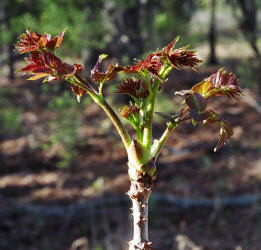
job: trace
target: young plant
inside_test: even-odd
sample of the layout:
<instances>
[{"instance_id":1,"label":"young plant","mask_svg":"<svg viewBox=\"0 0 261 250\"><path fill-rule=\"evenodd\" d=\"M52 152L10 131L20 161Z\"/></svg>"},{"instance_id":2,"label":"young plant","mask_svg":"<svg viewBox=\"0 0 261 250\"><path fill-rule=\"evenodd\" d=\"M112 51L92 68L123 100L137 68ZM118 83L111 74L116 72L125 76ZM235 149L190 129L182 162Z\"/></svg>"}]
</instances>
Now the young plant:
<instances>
[{"instance_id":1,"label":"young plant","mask_svg":"<svg viewBox=\"0 0 261 250\"><path fill-rule=\"evenodd\" d=\"M179 114L173 115L157 112L161 116L167 120L166 129L160 138L153 140L152 135L152 125L154 113L154 106L157 95L164 85L171 70L175 68L179 69L186 66L194 69L202 61L196 57L196 52L185 47L175 49L178 38L162 49L149 54L145 60L141 60L130 66L110 65L105 72L100 71L100 65L107 55L100 55L90 75L90 81L80 76L83 67L78 64L71 65L63 61L54 54L60 46L64 35L64 31L53 38L48 34L39 34L28 29L19 39L15 47L19 53L29 53L29 57L26 58L27 66L19 70L30 75L29 81L44 78L44 82L63 79L69 83L78 100L85 94L89 95L104 111L112 122L121 138L128 156L128 172L131 186L128 193L133 205L133 238L129 243L129 250L139 249L144 250L152 249L152 243L148 237L148 202L157 173L156 160L172 131L184 121L191 120L194 125L201 123L205 125L209 123L218 123L220 127L220 136L215 151L225 144L231 137L233 133L228 123L214 111L207 108L208 100L213 97L225 95L230 98L235 98L243 93L238 86L238 80L234 75L221 69L214 74L193 86L190 90L182 90L175 93L184 97L184 107ZM132 99L132 104L123 106L119 114L132 125L136 132L136 138L131 138L127 130L118 116L107 102L103 94L103 86L115 78L120 73L127 76L118 87L117 93L129 95Z\"/></svg>"}]
</instances>

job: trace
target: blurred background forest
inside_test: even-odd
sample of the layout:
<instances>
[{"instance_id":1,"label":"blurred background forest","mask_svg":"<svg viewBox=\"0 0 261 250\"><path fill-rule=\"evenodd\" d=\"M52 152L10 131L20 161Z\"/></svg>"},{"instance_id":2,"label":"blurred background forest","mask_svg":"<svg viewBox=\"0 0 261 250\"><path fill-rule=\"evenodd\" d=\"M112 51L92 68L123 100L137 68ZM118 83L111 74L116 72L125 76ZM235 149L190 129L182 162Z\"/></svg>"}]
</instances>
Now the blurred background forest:
<instances>
[{"instance_id":1,"label":"blurred background forest","mask_svg":"<svg viewBox=\"0 0 261 250\"><path fill-rule=\"evenodd\" d=\"M232 141L218 152L212 153L218 137L218 127L194 127L188 123L178 128L171 137L158 161L159 172L150 206L150 235L155 249L174 250L224 250L261 250L261 244L261 43L261 0L76 0L0 0L0 216L0 250L122 250L128 248L126 243L131 237L129 210L130 204L125 194L129 186L126 163L127 159L120 141L111 124L97 106L86 96L78 104L69 86L63 82L45 83L29 81L21 74L14 73L23 65L23 57L12 50L17 37L28 28L40 33L46 32L55 35L67 27L63 46L57 53L69 63L80 63L84 65L83 73L87 78L99 55L103 53L109 54L109 63L132 64L134 59L144 58L148 52L165 46L178 35L182 36L176 47L190 45L204 61L198 72L187 70L180 71L176 70L161 92L156 105L156 111L176 112L180 110L180 98L173 96L176 90L187 89L222 67L237 74L246 95L238 102L217 97L211 104L232 126L234 133ZM119 81L106 85L106 95L118 110L121 103L127 101L120 95L113 94ZM165 125L162 119L156 118L154 129L155 138L160 135Z\"/></svg>"}]
</instances>

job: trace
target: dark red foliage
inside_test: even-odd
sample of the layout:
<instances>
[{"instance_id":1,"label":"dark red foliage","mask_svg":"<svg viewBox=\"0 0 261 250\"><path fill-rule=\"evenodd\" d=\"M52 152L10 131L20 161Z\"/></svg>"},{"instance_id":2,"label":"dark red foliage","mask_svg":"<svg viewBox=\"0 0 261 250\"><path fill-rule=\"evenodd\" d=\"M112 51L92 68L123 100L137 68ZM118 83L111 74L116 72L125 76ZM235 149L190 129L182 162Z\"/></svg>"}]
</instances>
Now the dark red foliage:
<instances>
[{"instance_id":1,"label":"dark red foliage","mask_svg":"<svg viewBox=\"0 0 261 250\"><path fill-rule=\"evenodd\" d=\"M44 55L44 62L48 67L56 69L59 67L60 67L61 63L62 63L60 59L51 53L47 52L45 52Z\"/></svg>"},{"instance_id":2,"label":"dark red foliage","mask_svg":"<svg viewBox=\"0 0 261 250\"><path fill-rule=\"evenodd\" d=\"M157 78L159 77L159 73L163 66L165 65L166 61L176 68L180 68L184 66L188 66L193 68L194 69L196 65L202 61L196 57L196 52L192 50L188 50L187 47L180 48L178 49L174 49L174 47L177 41L177 39L176 39L168 45L166 47L159 51L154 52L148 55L146 59L142 61L138 61L136 65L124 67L123 72L128 73L138 73L142 72L147 71Z\"/></svg>"},{"instance_id":3,"label":"dark red foliage","mask_svg":"<svg viewBox=\"0 0 261 250\"><path fill-rule=\"evenodd\" d=\"M104 59L108 56L104 54L103 54L101 55L100 55L94 67L91 71L91 77L92 81L99 83L103 83L111 80L115 78L116 78L118 72L122 71L123 69L124 68L118 65L113 65L111 64L105 72L101 72L100 69L100 65L103 59Z\"/></svg>"},{"instance_id":4,"label":"dark red foliage","mask_svg":"<svg viewBox=\"0 0 261 250\"><path fill-rule=\"evenodd\" d=\"M177 37L174 41L173 41L160 51L157 54L162 57L163 60L168 60L172 66L179 69L180 68L184 66L188 66L194 69L197 65L199 63L203 61L199 59L198 59L196 55L196 52L192 50L188 50L188 47L186 47L175 49L174 48L178 39Z\"/></svg>"},{"instance_id":5,"label":"dark red foliage","mask_svg":"<svg viewBox=\"0 0 261 250\"><path fill-rule=\"evenodd\" d=\"M110 65L107 70L106 72L100 72L99 70L93 69L91 72L91 78L94 82L101 83L107 82L116 78L118 72L122 71L122 67L117 65Z\"/></svg>"},{"instance_id":6,"label":"dark red foliage","mask_svg":"<svg viewBox=\"0 0 261 250\"><path fill-rule=\"evenodd\" d=\"M71 65L61 61L58 57L49 52L45 52L42 54L43 53L36 51L32 51L34 52L30 52L30 57L25 60L28 64L28 65L19 71L24 72L28 74L33 75L30 79L31 80L35 80L49 75L48 80L54 80L63 79L73 75L80 72L82 68L80 64Z\"/></svg>"},{"instance_id":7,"label":"dark red foliage","mask_svg":"<svg viewBox=\"0 0 261 250\"><path fill-rule=\"evenodd\" d=\"M118 88L116 92L116 93L123 94L127 94L133 97L138 99L143 98L145 99L149 95L149 91L147 87L145 82L140 79L136 79L130 78L129 79L125 79L123 80L121 85Z\"/></svg>"},{"instance_id":8,"label":"dark red foliage","mask_svg":"<svg viewBox=\"0 0 261 250\"><path fill-rule=\"evenodd\" d=\"M77 96L81 97L86 91L83 89L76 85L72 85L71 90L72 88L73 93Z\"/></svg>"},{"instance_id":9,"label":"dark red foliage","mask_svg":"<svg viewBox=\"0 0 261 250\"><path fill-rule=\"evenodd\" d=\"M189 66L193 68L202 61L196 57L196 52L192 50L187 50L187 47L177 49L173 49L178 39L176 39L160 51L152 52L154 53L149 54L145 60L140 60L134 65L128 66L110 65L106 72L101 72L99 68L101 63L103 59L107 57L106 55L100 55L95 66L91 72L91 77L94 82L106 82L115 78L118 72L123 72L129 74L138 74L144 72L148 72L155 77L157 78L161 77L159 75L160 71L164 65L168 62L175 68L179 68L183 66Z\"/></svg>"},{"instance_id":10,"label":"dark red foliage","mask_svg":"<svg viewBox=\"0 0 261 250\"><path fill-rule=\"evenodd\" d=\"M123 67L125 68L122 70L126 73L139 73L143 71L147 71L156 77L159 77L159 72L164 64L163 63L161 60L161 57L156 53L152 53L143 61L138 61L136 65Z\"/></svg>"},{"instance_id":11,"label":"dark red foliage","mask_svg":"<svg viewBox=\"0 0 261 250\"><path fill-rule=\"evenodd\" d=\"M206 110L207 106L207 100L209 100L201 95L203 95L208 97L217 93L228 95L228 94L233 97L230 92L219 91L223 86L234 86L230 89L237 89L238 93L242 93L237 86L237 82L233 75L225 73L223 77L218 74L223 74L219 70L218 72L202 82L193 87L192 90L188 90L176 92L176 94L185 95L185 102L188 106L183 113L183 117L189 114L188 118L192 119L192 123L195 125L202 120L204 124L211 123L219 123L220 127L220 135L218 143L213 151L216 151L222 147L232 137L233 133L232 129L226 121L220 116L212 110Z\"/></svg>"},{"instance_id":12,"label":"dark red foliage","mask_svg":"<svg viewBox=\"0 0 261 250\"><path fill-rule=\"evenodd\" d=\"M238 85L238 80L235 75L231 74L233 73L228 73L222 69L220 69L214 74L193 86L190 90L185 90L177 91L176 94L183 95L187 95L197 93L201 95L205 98L209 98L212 96L220 96L225 95L230 98L237 98L235 97L243 94Z\"/></svg>"},{"instance_id":13,"label":"dark red foliage","mask_svg":"<svg viewBox=\"0 0 261 250\"><path fill-rule=\"evenodd\" d=\"M60 47L63 40L63 35L64 37L65 30L62 31L62 32L53 38L48 41L46 45L46 48L47 46L50 50L54 50Z\"/></svg>"},{"instance_id":14,"label":"dark red foliage","mask_svg":"<svg viewBox=\"0 0 261 250\"><path fill-rule=\"evenodd\" d=\"M53 51L58 48L59 48L62 42L65 31L65 30L53 38L52 39L50 34L46 34L42 35L37 33L30 30L26 30L26 33L21 34L18 41L15 45L15 49L21 54L28 52L31 52L41 50L46 50L46 48Z\"/></svg>"},{"instance_id":15,"label":"dark red foliage","mask_svg":"<svg viewBox=\"0 0 261 250\"><path fill-rule=\"evenodd\" d=\"M227 72L222 69L221 69L216 72L216 73L211 75L209 78L205 79L205 80L210 82L213 89L219 90L221 91L217 91L214 93L212 93L216 96L222 95L224 94L228 96L229 97L234 97L234 99L236 95L240 95L243 93L242 92L238 86L238 80L235 75L232 74Z\"/></svg>"},{"instance_id":16,"label":"dark red foliage","mask_svg":"<svg viewBox=\"0 0 261 250\"><path fill-rule=\"evenodd\" d=\"M220 125L220 135L218 143L215 148L214 151L216 151L219 149L229 141L233 134L233 131L229 124L220 116L212 110L209 110L209 118L205 120L205 124L208 123L213 123L218 122Z\"/></svg>"}]
</instances>

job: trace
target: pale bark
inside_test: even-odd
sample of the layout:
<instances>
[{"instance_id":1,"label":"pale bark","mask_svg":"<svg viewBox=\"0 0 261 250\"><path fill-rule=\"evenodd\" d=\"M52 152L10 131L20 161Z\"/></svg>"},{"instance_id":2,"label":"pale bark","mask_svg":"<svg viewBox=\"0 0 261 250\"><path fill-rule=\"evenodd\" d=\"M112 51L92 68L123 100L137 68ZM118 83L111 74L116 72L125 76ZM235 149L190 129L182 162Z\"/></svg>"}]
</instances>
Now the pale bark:
<instances>
[{"instance_id":1,"label":"pale bark","mask_svg":"<svg viewBox=\"0 0 261 250\"><path fill-rule=\"evenodd\" d=\"M132 202L133 208L132 206L133 224L133 239L129 243L129 250L152 250L152 242L149 241L148 232L148 207L149 199L152 189L153 182L155 178L150 176L143 172L137 171L135 167L129 166L129 177L131 182L131 186L128 194Z\"/></svg>"}]
</instances>

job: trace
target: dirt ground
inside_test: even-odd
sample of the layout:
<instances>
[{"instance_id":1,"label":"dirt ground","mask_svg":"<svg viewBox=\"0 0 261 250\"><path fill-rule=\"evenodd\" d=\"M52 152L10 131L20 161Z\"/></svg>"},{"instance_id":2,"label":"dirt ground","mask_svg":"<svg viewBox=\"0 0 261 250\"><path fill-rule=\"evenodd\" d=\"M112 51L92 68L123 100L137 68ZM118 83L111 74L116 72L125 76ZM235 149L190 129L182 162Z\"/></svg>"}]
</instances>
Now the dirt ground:
<instances>
[{"instance_id":1,"label":"dirt ground","mask_svg":"<svg viewBox=\"0 0 261 250\"><path fill-rule=\"evenodd\" d=\"M129 186L126 163L127 159L119 139L111 125L106 123L105 116L96 105L92 103L81 109L82 122L77 129L78 139L74 147L76 153L68 167L57 167L59 159L53 147L46 148L40 147L50 137L50 131L46 130L46 122L57 115L58 110L46 108L53 97L49 92L42 92L40 84L19 79L12 83L2 80L0 86L2 109L8 109L12 106L20 109L20 129L0 134L0 250L121 250L127 248L127 242L131 237L130 203L124 198ZM228 100L222 97L212 101L210 105L221 114L231 125L234 131L233 140L218 152L212 152L219 134L217 126L204 127L200 125L194 127L188 122L177 128L172 135L158 160L158 174L154 189L154 193L160 196L168 195L182 202L185 198L192 201L232 198L240 199L261 193L261 115L243 99L239 102ZM247 206L221 206L217 204L211 207L194 206L178 209L169 205L156 204L152 196L150 219L150 237L156 250L194 249L225 250L261 250L261 204L257 201ZM157 138L164 129L164 121L162 120L154 125L154 134ZM173 91L168 94L172 81L166 87L165 94L178 103L178 98L173 96ZM189 78L176 84L184 88L189 87ZM256 95L252 92L251 96L255 99ZM82 209L78 208L82 204Z\"/></svg>"}]
</instances>

